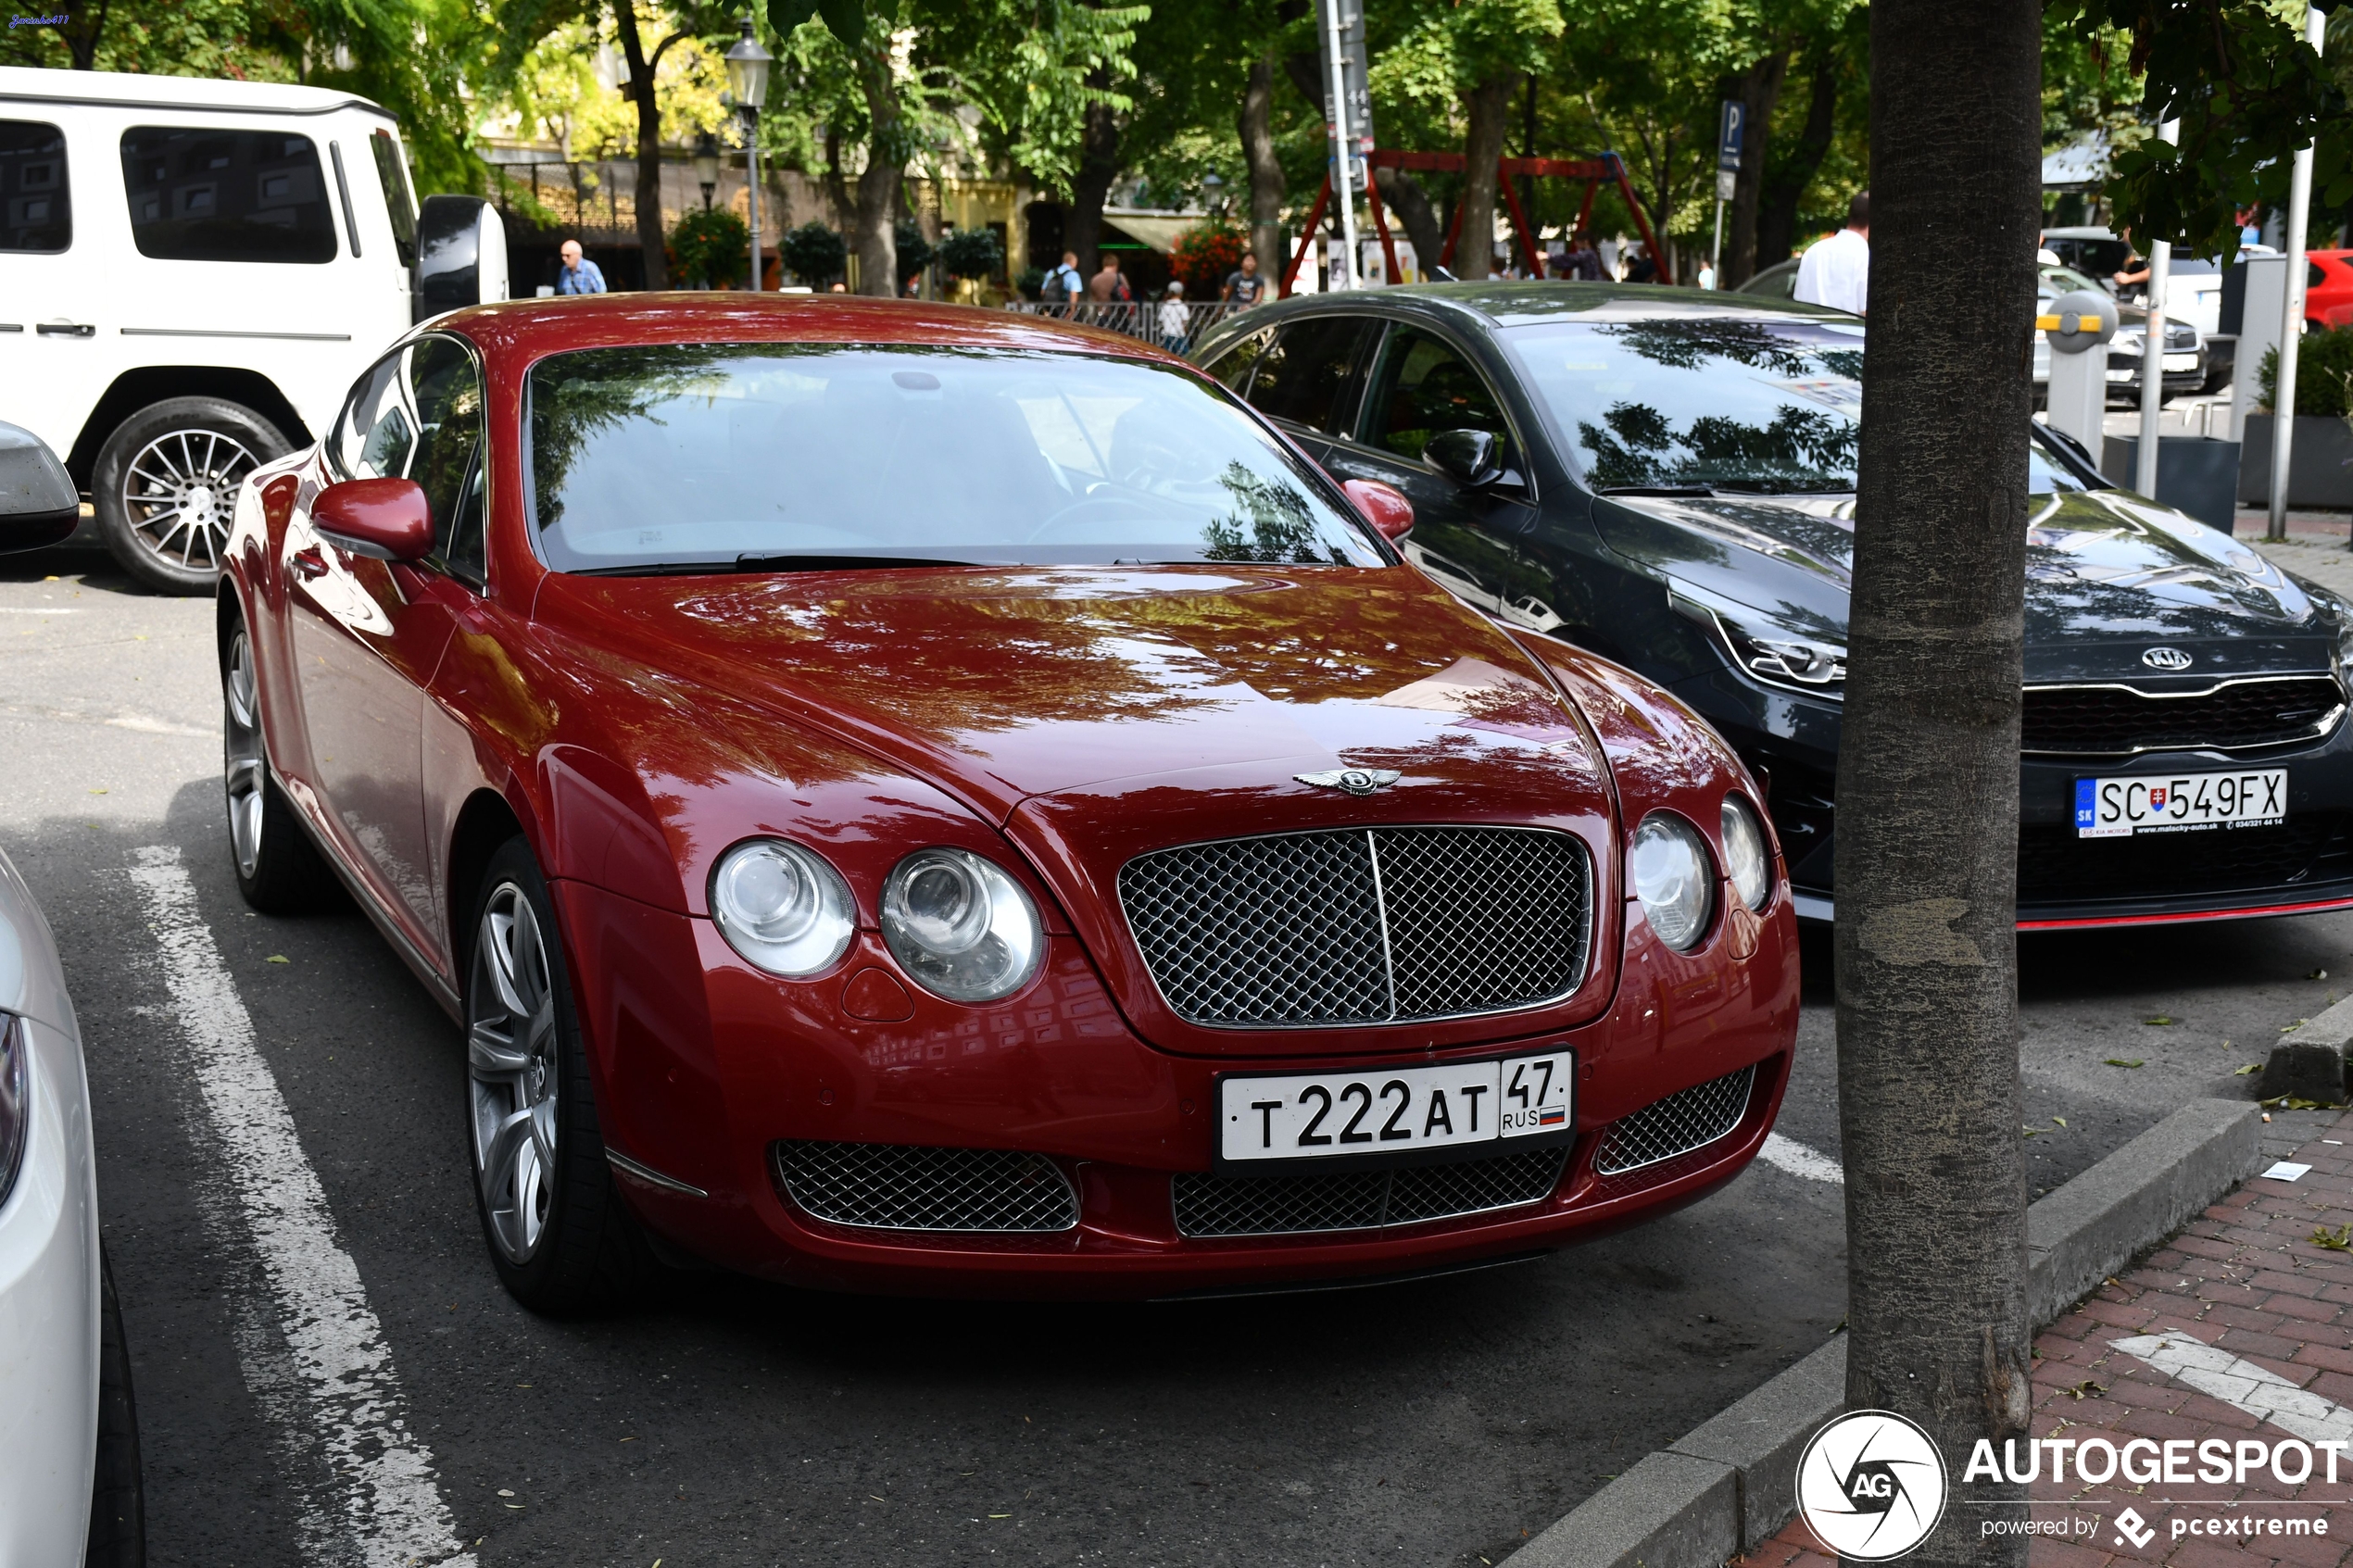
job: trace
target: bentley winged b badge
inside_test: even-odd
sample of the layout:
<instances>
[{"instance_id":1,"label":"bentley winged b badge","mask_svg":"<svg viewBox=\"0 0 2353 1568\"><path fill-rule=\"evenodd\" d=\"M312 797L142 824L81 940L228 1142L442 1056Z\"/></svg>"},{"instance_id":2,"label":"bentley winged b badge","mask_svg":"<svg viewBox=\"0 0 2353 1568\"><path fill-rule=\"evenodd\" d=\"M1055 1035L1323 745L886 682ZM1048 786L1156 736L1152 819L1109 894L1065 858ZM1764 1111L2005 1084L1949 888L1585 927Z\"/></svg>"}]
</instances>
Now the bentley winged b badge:
<instances>
[{"instance_id":1,"label":"bentley winged b badge","mask_svg":"<svg viewBox=\"0 0 2353 1568\"><path fill-rule=\"evenodd\" d=\"M1335 788L1354 796L1368 796L1394 783L1401 775L1398 770L1349 768L1293 775L1298 782L1315 786Z\"/></svg>"}]
</instances>

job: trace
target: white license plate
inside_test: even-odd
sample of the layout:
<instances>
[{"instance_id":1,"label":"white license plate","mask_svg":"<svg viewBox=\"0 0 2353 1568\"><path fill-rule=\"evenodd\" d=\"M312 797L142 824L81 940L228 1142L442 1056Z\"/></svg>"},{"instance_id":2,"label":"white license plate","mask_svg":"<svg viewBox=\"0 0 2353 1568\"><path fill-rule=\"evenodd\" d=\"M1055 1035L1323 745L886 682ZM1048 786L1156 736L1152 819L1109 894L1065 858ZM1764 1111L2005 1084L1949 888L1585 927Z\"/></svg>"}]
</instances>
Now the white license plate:
<instances>
[{"instance_id":1,"label":"white license plate","mask_svg":"<svg viewBox=\"0 0 2353 1568\"><path fill-rule=\"evenodd\" d=\"M1462 1064L1290 1075L1226 1076L1218 1081L1221 1164L1394 1155L1571 1131L1574 1053L1560 1052Z\"/></svg>"},{"instance_id":2,"label":"white license plate","mask_svg":"<svg viewBox=\"0 0 2353 1568\"><path fill-rule=\"evenodd\" d=\"M2283 768L2235 772L2077 779L2074 821L2079 838L2130 836L2137 833L2197 831L2271 825L2285 821L2287 771Z\"/></svg>"}]
</instances>

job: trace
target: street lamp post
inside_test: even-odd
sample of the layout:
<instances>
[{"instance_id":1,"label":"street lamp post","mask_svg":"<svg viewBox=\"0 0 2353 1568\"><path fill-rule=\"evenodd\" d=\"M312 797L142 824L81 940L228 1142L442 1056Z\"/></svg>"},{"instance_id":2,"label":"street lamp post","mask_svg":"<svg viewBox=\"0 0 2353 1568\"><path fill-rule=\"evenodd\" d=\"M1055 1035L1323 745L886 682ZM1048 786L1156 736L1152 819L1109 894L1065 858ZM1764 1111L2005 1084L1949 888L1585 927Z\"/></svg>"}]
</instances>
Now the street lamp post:
<instances>
[{"instance_id":1,"label":"street lamp post","mask_svg":"<svg viewBox=\"0 0 2353 1568\"><path fill-rule=\"evenodd\" d=\"M761 288L761 255L760 212L760 178L757 140L760 107L764 101L768 71L773 56L755 40L753 19L747 15L741 21L741 37L724 55L731 91L745 123L749 182L749 220L751 271L749 287L756 293Z\"/></svg>"},{"instance_id":2,"label":"street lamp post","mask_svg":"<svg viewBox=\"0 0 2353 1568\"><path fill-rule=\"evenodd\" d=\"M711 210L715 190L720 175L721 153L715 134L706 130L698 137L693 161L706 212Z\"/></svg>"}]
</instances>

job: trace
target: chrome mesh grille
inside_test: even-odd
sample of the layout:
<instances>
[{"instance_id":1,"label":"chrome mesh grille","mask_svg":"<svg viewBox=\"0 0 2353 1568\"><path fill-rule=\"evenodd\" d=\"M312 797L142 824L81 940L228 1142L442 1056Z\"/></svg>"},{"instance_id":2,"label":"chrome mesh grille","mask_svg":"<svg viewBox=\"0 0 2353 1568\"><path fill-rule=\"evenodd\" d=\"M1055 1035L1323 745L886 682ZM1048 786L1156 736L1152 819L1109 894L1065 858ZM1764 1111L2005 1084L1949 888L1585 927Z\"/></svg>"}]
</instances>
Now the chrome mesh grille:
<instances>
[{"instance_id":1,"label":"chrome mesh grille","mask_svg":"<svg viewBox=\"0 0 2353 1568\"><path fill-rule=\"evenodd\" d=\"M1171 1009L1189 1022L1226 1027L1304 1027L1471 1015L1529 1006L1570 994L1584 976L1591 897L1591 867L1581 841L1564 834L1527 829L1440 826L1305 833L1225 841L1151 853L1127 862L1118 879L1122 904L1151 973Z\"/></svg>"},{"instance_id":2,"label":"chrome mesh grille","mask_svg":"<svg viewBox=\"0 0 2353 1568\"><path fill-rule=\"evenodd\" d=\"M1015 1151L788 1140L774 1147L779 1179L791 1201L814 1218L838 1224L869 1228L951 1232L1049 1233L1071 1230L1078 1223L1076 1193L1061 1170L1042 1155Z\"/></svg>"},{"instance_id":3,"label":"chrome mesh grille","mask_svg":"<svg viewBox=\"0 0 2353 1568\"><path fill-rule=\"evenodd\" d=\"M1522 1206L1542 1201L1556 1186L1567 1150L1555 1147L1451 1164L1403 1169L1244 1175L1186 1173L1172 1178L1172 1197L1179 1233L1193 1237L1255 1236L1383 1228Z\"/></svg>"},{"instance_id":4,"label":"chrome mesh grille","mask_svg":"<svg viewBox=\"0 0 2353 1568\"><path fill-rule=\"evenodd\" d=\"M1756 1072L1753 1066L1664 1098L1614 1123L1604 1135L1594 1158L1593 1170L1602 1176L1617 1175L1679 1156L1726 1136L1737 1127L1745 1113Z\"/></svg>"}]
</instances>

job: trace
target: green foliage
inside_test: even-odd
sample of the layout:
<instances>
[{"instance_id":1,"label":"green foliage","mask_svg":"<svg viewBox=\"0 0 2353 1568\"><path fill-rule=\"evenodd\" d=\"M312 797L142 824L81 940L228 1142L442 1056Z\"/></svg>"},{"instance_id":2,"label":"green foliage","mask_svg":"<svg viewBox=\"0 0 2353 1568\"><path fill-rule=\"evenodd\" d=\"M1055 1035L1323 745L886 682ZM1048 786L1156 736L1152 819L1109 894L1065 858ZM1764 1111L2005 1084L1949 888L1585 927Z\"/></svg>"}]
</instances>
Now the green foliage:
<instances>
[{"instance_id":1,"label":"green foliage","mask_svg":"<svg viewBox=\"0 0 2353 1568\"><path fill-rule=\"evenodd\" d=\"M778 240L778 252L784 267L806 283L820 288L845 275L848 248L841 235L822 223L813 220L785 232Z\"/></svg>"},{"instance_id":2,"label":"green foliage","mask_svg":"<svg viewBox=\"0 0 2353 1568\"><path fill-rule=\"evenodd\" d=\"M701 282L712 288L731 289L739 285L748 271L749 235L746 220L730 208L690 208L671 231L668 245L674 279Z\"/></svg>"},{"instance_id":3,"label":"green foliage","mask_svg":"<svg viewBox=\"0 0 2353 1568\"><path fill-rule=\"evenodd\" d=\"M2296 383L2296 415L2343 418L2353 412L2353 327L2308 333L2299 341ZM2267 349L2259 371L2263 408L2274 409L2278 378L2278 350Z\"/></svg>"},{"instance_id":4,"label":"green foliage","mask_svg":"<svg viewBox=\"0 0 2353 1568\"><path fill-rule=\"evenodd\" d=\"M1215 220L1195 226L1176 238L1170 254L1172 270L1186 285L1189 297L1195 300L1214 299L1226 278L1238 268L1248 242L1244 232L1232 225Z\"/></svg>"},{"instance_id":5,"label":"green foliage","mask_svg":"<svg viewBox=\"0 0 2353 1568\"><path fill-rule=\"evenodd\" d=\"M2113 157L2107 190L2119 227L2129 227L2144 243L2161 237L2226 260L2236 253L2239 212L2260 202L2280 205L2288 191L2291 154L2315 140L2314 194L2329 207L2353 201L2353 126L2344 91L2283 10L2257 1L2153 4L2148 0L2050 0L2048 14L2058 26L2128 35L2127 70L2144 76L2141 113L2147 121L2181 120L2178 147L2150 138Z\"/></svg>"},{"instance_id":6,"label":"green foliage","mask_svg":"<svg viewBox=\"0 0 2353 1568\"><path fill-rule=\"evenodd\" d=\"M943 270L952 277L963 279L981 279L995 275L1003 264L1002 251L995 232L986 227L951 231L943 236L936 250Z\"/></svg>"},{"instance_id":7,"label":"green foliage","mask_svg":"<svg viewBox=\"0 0 2353 1568\"><path fill-rule=\"evenodd\" d=\"M934 248L925 236L919 224L913 219L900 218L894 224L895 245L898 268L901 282L919 274L931 263L935 254Z\"/></svg>"}]
</instances>

